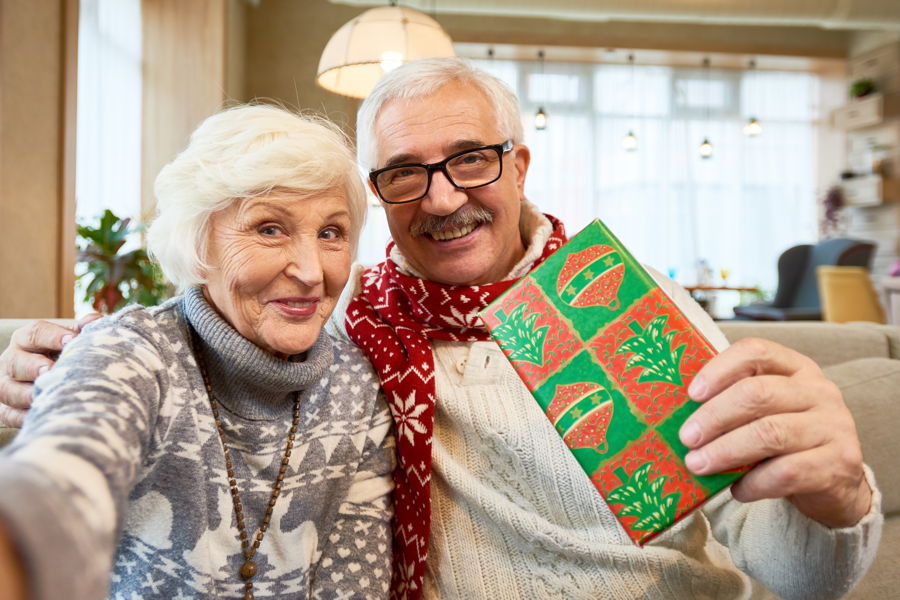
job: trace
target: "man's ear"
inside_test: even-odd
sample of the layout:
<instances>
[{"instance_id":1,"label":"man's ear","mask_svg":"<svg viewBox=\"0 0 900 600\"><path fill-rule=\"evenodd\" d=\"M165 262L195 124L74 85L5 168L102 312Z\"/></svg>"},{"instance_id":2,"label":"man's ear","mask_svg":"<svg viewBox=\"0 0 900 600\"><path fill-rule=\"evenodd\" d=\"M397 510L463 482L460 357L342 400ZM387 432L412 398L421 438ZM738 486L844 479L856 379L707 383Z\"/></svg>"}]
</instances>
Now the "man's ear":
<instances>
[{"instance_id":1,"label":"man's ear","mask_svg":"<svg viewBox=\"0 0 900 600\"><path fill-rule=\"evenodd\" d=\"M530 164L530 151L528 147L523 144L519 144L514 147L515 156L514 163L516 174L516 186L521 199L524 199L524 187L527 171Z\"/></svg>"}]
</instances>

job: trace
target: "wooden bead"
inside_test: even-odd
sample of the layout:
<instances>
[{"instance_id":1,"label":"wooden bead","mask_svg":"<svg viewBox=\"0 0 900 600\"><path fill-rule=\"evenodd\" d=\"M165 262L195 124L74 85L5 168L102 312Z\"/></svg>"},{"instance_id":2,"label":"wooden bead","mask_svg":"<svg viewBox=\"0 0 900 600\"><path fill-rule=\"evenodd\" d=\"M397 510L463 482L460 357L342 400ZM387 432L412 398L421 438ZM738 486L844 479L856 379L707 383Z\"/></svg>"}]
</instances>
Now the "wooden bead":
<instances>
[{"instance_id":1,"label":"wooden bead","mask_svg":"<svg viewBox=\"0 0 900 600\"><path fill-rule=\"evenodd\" d=\"M241 577L246 580L252 578L257 572L257 567L255 562L251 560L247 560L241 568L240 573Z\"/></svg>"}]
</instances>

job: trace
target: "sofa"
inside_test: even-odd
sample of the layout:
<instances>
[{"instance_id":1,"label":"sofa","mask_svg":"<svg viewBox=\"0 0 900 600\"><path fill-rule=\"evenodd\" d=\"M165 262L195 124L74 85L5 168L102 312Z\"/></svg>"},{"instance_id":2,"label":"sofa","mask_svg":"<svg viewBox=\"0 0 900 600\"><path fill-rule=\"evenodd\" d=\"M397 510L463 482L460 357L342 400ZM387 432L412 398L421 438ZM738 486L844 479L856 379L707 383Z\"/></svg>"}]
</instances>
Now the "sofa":
<instances>
[{"instance_id":1,"label":"sofa","mask_svg":"<svg viewBox=\"0 0 900 600\"><path fill-rule=\"evenodd\" d=\"M862 323L840 324L820 322L774 322L727 321L718 323L731 342L747 337L759 337L772 340L794 349L814 359L842 390L846 401L855 418L865 459L874 472L883 495L885 523L881 544L874 564L860 584L846 597L856 600L874 600L896 598L900 589L900 570L896 567L900 559L900 467L895 466L900 453L900 327ZM12 332L28 320L0 319L0 350L7 346ZM15 430L0 427L0 446L15 435ZM773 598L762 589L753 598Z\"/></svg>"}]
</instances>

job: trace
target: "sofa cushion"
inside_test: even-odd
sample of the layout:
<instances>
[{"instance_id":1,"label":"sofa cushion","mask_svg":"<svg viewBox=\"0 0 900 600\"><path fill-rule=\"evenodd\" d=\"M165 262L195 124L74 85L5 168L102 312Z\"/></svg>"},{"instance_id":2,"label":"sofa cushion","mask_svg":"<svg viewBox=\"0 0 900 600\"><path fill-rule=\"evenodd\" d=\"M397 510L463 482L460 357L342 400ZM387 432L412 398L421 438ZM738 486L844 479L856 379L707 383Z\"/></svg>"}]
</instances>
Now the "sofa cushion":
<instances>
[{"instance_id":1,"label":"sofa cushion","mask_svg":"<svg viewBox=\"0 0 900 600\"><path fill-rule=\"evenodd\" d=\"M817 322L769 322L723 321L717 323L730 342L749 337L758 337L771 340L793 349L813 359L822 367L868 357L900 357L900 335L900 328L889 326L869 326L862 324L844 324Z\"/></svg>"},{"instance_id":2,"label":"sofa cushion","mask_svg":"<svg viewBox=\"0 0 900 600\"><path fill-rule=\"evenodd\" d=\"M882 509L886 516L893 515L900 517L900 471L897 467L897 461L900 456L900 436L896 433L900 419L900 396L897 392L900 388L900 361L887 359L873 358L852 361L824 369L825 374L841 388L846 403L854 417L865 460L875 474L876 480L883 496Z\"/></svg>"}]
</instances>

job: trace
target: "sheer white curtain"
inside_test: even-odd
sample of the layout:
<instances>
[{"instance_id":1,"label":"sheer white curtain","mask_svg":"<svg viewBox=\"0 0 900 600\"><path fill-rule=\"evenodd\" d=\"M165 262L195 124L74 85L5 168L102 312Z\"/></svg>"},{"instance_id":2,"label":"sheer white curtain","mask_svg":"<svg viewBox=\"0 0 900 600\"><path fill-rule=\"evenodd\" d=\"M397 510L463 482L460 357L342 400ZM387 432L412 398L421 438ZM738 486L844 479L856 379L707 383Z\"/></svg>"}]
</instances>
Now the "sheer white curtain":
<instances>
[{"instance_id":1,"label":"sheer white curtain","mask_svg":"<svg viewBox=\"0 0 900 600\"><path fill-rule=\"evenodd\" d=\"M108 207L120 216L140 218L141 96L141 0L80 0L77 90L76 213L79 222L93 221Z\"/></svg>"},{"instance_id":2,"label":"sheer white curtain","mask_svg":"<svg viewBox=\"0 0 900 600\"><path fill-rule=\"evenodd\" d=\"M141 0L80 0L77 93L76 176L76 219L78 223L94 224L107 207L122 218L129 217L138 222L141 212L141 99L142 89L141 56ZM81 299L83 294L77 285L75 302L76 315L85 312L90 308ZM135 237L129 244L136 245L141 241Z\"/></svg>"},{"instance_id":3,"label":"sheer white curtain","mask_svg":"<svg viewBox=\"0 0 900 600\"><path fill-rule=\"evenodd\" d=\"M756 285L772 291L777 283L776 264L779 254L790 245L816 240L815 173L819 78L807 72L748 72L656 67L548 63L544 65L506 61L474 61L507 82L520 98L532 160L526 185L527 197L543 210L562 218L571 236L594 218L602 218L641 261L671 274L685 284L695 283L697 261L704 258L714 270L729 269L729 284ZM760 137L748 138L740 130L752 115L759 119L765 129ZM543 105L549 117L547 130L535 131L532 115ZM638 150L626 153L621 141L630 129L638 137ZM714 157L702 160L697 149L706 136L714 146Z\"/></svg>"}]
</instances>

